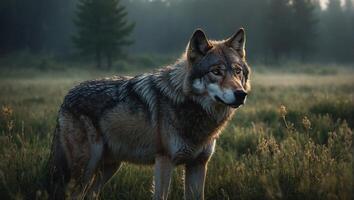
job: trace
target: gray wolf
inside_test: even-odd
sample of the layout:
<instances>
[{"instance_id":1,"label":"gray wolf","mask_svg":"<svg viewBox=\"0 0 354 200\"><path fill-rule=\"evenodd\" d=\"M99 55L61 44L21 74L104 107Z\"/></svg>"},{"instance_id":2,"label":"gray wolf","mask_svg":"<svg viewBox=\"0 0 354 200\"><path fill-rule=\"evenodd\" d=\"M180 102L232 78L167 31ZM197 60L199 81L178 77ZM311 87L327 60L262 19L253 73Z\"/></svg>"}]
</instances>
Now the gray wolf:
<instances>
[{"instance_id":1,"label":"gray wolf","mask_svg":"<svg viewBox=\"0 0 354 200\"><path fill-rule=\"evenodd\" d=\"M181 58L175 63L155 71L133 77L121 76L83 82L69 91L59 111L56 129L54 135L49 169L50 173L50 196L55 199L60 199L70 196L75 198L94 197L121 166L122 162L128 162L138 164L154 164L154 190L153 199L167 199L171 176L174 167L178 165L185 165L185 199L204 199L204 185L208 162L214 151L216 140L219 134L233 115L236 109L245 103L247 93L250 89L250 69L246 61L245 46L246 38L244 29L240 28L236 33L226 40L216 41L209 40L203 31L199 29L194 32Z\"/></svg>"}]
</instances>

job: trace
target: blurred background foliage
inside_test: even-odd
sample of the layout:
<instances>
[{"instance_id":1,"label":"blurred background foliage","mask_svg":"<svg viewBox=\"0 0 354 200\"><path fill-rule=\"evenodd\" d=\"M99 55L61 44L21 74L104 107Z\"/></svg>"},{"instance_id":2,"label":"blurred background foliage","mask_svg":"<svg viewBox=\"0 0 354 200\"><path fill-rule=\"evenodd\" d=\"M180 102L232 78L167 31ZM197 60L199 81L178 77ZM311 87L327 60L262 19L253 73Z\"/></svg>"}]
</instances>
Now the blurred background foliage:
<instances>
[{"instance_id":1,"label":"blurred background foliage","mask_svg":"<svg viewBox=\"0 0 354 200\"><path fill-rule=\"evenodd\" d=\"M221 39L229 36L240 27L246 27L248 40L247 49L249 60L257 63L274 64L282 63L282 61L293 60L304 62L324 62L349 63L354 61L354 9L352 0L238 0L121 0L117 3L126 8L128 22L135 23L135 28L132 32L130 39L135 42L128 48L124 48L124 52L131 55L144 54L176 55L183 51L193 30L199 27L203 28L211 39ZM72 42L72 38L78 31L73 20L77 17L79 0L1 0L0 5L0 56L4 57L12 53L24 50L33 54L49 54L66 60L79 57L78 50Z\"/></svg>"}]
</instances>

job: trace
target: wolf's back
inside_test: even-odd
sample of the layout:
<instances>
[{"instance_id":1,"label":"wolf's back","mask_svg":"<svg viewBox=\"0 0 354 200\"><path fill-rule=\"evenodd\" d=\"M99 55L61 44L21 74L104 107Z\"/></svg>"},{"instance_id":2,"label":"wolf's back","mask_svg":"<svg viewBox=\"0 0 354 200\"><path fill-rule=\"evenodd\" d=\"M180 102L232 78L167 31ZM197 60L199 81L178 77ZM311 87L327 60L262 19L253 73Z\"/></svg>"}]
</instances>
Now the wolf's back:
<instances>
[{"instance_id":1,"label":"wolf's back","mask_svg":"<svg viewBox=\"0 0 354 200\"><path fill-rule=\"evenodd\" d=\"M69 92L65 97L61 109L63 111L68 111L75 116L85 115L89 117L94 121L98 119L106 109L113 107L119 100L120 95L121 97L121 85L129 79L129 77L112 77L114 78L86 81L73 88Z\"/></svg>"}]
</instances>

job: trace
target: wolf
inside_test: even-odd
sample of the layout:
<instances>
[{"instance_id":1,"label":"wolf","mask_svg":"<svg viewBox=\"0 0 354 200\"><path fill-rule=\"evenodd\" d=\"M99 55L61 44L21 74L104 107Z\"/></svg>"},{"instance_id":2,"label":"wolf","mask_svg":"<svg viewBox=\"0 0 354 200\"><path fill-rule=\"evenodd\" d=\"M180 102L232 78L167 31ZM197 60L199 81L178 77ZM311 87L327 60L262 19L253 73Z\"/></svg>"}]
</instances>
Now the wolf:
<instances>
[{"instance_id":1,"label":"wolf","mask_svg":"<svg viewBox=\"0 0 354 200\"><path fill-rule=\"evenodd\" d=\"M57 124L53 138L49 167L50 181L50 194L53 199L62 199L67 197L82 198L89 198L97 196L105 183L111 178L124 162L139 164L154 164L153 199L167 199L172 171L176 166L181 165L185 166L184 181L185 199L204 199L204 188L208 162L213 154L218 136L237 109L245 103L247 94L250 90L250 68L247 63L245 49L246 36L244 28L240 28L237 32L227 39L219 41L209 40L201 29L197 29L190 38L186 50L175 63L149 73L142 74L134 77L122 76L86 81L71 89L65 97L58 113Z\"/></svg>"}]
</instances>

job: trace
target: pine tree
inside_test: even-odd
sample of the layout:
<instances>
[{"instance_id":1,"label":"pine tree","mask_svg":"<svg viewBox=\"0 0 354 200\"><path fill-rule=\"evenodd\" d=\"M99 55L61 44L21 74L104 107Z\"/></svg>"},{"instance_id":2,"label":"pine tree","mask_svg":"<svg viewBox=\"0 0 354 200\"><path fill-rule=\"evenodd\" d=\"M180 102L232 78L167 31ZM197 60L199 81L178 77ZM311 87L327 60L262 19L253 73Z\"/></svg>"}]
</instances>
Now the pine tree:
<instances>
[{"instance_id":1,"label":"pine tree","mask_svg":"<svg viewBox=\"0 0 354 200\"><path fill-rule=\"evenodd\" d=\"M341 62L346 61L351 58L348 55L349 52L347 47L348 41L348 27L347 25L344 11L341 5L341 0L329 0L326 11L325 11L323 20L324 26L322 43L323 43L324 54L326 57L334 59L334 61Z\"/></svg>"},{"instance_id":2,"label":"pine tree","mask_svg":"<svg viewBox=\"0 0 354 200\"><path fill-rule=\"evenodd\" d=\"M268 10L266 22L265 38L266 44L271 52L272 53L273 61L278 62L280 57L285 54L289 55L292 48L292 42L291 40L293 32L292 31L292 27L290 23L292 18L292 12L290 4L290 0L270 0Z\"/></svg>"},{"instance_id":3,"label":"pine tree","mask_svg":"<svg viewBox=\"0 0 354 200\"><path fill-rule=\"evenodd\" d=\"M317 26L317 20L315 17L315 11L316 7L315 3L311 0L293 0L292 4L293 12L293 33L294 49L298 55L300 55L302 61L305 61L307 59L306 55L308 55L314 47L315 43L316 34Z\"/></svg>"},{"instance_id":4,"label":"pine tree","mask_svg":"<svg viewBox=\"0 0 354 200\"><path fill-rule=\"evenodd\" d=\"M345 3L345 9L346 21L348 32L347 30L348 41L347 45L348 51L348 61L354 61L354 11L353 0L346 0Z\"/></svg>"},{"instance_id":5,"label":"pine tree","mask_svg":"<svg viewBox=\"0 0 354 200\"><path fill-rule=\"evenodd\" d=\"M98 68L101 68L103 58L107 59L107 66L109 69L112 65L113 58L122 54L121 48L132 43L128 38L134 27L134 23L129 23L126 19L127 13L124 7L120 5L120 0L79 0L77 8L77 16L74 22L77 27L77 34L73 38L74 44L83 54L95 56L96 63Z\"/></svg>"}]
</instances>

